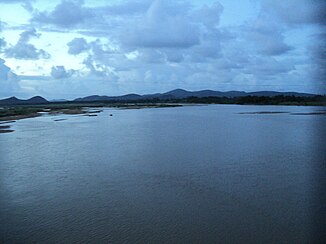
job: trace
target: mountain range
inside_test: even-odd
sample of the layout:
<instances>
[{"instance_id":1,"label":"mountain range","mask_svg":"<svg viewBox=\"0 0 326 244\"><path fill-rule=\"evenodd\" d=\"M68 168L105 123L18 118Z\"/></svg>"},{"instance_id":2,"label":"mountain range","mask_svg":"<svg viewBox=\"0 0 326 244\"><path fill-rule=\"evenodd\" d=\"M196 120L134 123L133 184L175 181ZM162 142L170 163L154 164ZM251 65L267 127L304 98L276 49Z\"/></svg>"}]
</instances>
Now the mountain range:
<instances>
[{"instance_id":1,"label":"mountain range","mask_svg":"<svg viewBox=\"0 0 326 244\"><path fill-rule=\"evenodd\" d=\"M132 101L140 100L161 99L180 99L190 97L197 97L201 98L206 97L228 97L233 98L231 97L254 96L270 96L270 97L279 95L305 97L314 96L315 94L302 93L292 92L287 92L265 91L252 92L234 91L229 91L225 92L209 90L191 91L180 89L176 89L165 93L160 93L143 95L133 94L129 94L121 96L100 96L96 95L78 98L73 101L80 102L105 101L127 101L125 100Z\"/></svg>"},{"instance_id":2,"label":"mountain range","mask_svg":"<svg viewBox=\"0 0 326 244\"><path fill-rule=\"evenodd\" d=\"M292 92L287 92L265 91L252 92L234 91L229 91L225 92L209 90L191 91L180 89L177 89L164 93L148 94L144 95L134 94L128 94L120 96L102 96L96 95L79 98L75 99L69 102L78 102L115 101L135 101L140 100L163 99L181 99L189 97L196 97L200 98L207 97L226 97L230 98L248 96L264 96L271 97L281 95L287 96L308 97L315 96L315 94ZM52 102L64 102L68 100L62 100L48 101L44 98L40 96L36 96L26 100L19 99L15 97L11 97L6 99L0 100L0 105L21 105L42 104L46 104Z\"/></svg>"},{"instance_id":3,"label":"mountain range","mask_svg":"<svg viewBox=\"0 0 326 244\"><path fill-rule=\"evenodd\" d=\"M15 98L17 97L11 97L6 99L0 100L0 105L28 105L41 104L45 104L49 103L46 99L40 96L36 96L26 100Z\"/></svg>"}]
</instances>

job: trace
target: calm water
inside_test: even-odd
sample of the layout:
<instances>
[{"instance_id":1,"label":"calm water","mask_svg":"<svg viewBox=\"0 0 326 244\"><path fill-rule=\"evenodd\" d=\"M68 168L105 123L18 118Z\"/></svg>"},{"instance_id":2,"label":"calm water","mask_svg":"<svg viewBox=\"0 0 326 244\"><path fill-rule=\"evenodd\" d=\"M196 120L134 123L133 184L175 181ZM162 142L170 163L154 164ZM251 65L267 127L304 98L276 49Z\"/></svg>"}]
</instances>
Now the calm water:
<instances>
[{"instance_id":1,"label":"calm water","mask_svg":"<svg viewBox=\"0 0 326 244\"><path fill-rule=\"evenodd\" d=\"M173 108L130 110L106 110L97 117L86 117L77 115L47 116L19 121L13 124L14 133L0 134L0 243L311 243L320 237L321 229L324 194L325 145L323 141L325 130L326 116L279 114L238 114L242 112L269 111L308 112L324 108L304 107L211 105ZM63 121L53 121L60 118L68 119Z\"/></svg>"}]
</instances>

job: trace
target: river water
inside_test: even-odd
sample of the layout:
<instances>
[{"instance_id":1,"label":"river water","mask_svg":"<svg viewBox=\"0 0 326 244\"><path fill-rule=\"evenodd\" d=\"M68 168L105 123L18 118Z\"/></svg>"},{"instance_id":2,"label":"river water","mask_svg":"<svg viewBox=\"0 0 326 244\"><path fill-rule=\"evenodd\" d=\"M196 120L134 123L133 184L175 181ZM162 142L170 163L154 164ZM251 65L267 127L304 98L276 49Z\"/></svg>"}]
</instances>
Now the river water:
<instances>
[{"instance_id":1,"label":"river water","mask_svg":"<svg viewBox=\"0 0 326 244\"><path fill-rule=\"evenodd\" d=\"M322 115L296 115L324 109L319 107L267 106L210 105L169 108L139 109L106 109L96 117L73 115L45 116L17 121L12 124L13 133L0 134L0 243L310 243L322 237L321 229L324 194L325 145L323 141L326 117ZM259 112L263 111L286 112L271 114L251 114L245 112Z\"/></svg>"}]
</instances>

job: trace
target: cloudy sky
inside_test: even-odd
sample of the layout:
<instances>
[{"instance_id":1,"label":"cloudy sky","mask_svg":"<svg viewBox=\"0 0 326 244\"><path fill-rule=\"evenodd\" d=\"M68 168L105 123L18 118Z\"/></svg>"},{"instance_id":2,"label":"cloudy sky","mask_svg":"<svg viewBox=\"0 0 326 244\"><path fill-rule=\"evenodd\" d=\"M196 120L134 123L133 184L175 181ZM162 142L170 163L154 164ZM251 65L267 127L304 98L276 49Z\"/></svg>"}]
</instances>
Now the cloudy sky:
<instances>
[{"instance_id":1,"label":"cloudy sky","mask_svg":"<svg viewBox=\"0 0 326 244\"><path fill-rule=\"evenodd\" d=\"M14 96L24 98L36 95L42 95L49 99L60 98L72 98L94 94L105 95L119 95L127 93L150 93L163 92L177 88L192 90L209 89L226 91L231 90L242 90L247 91L268 90L310 92L325 92L320 89L325 85L325 19L323 15L326 5L326 0L194 0L190 1L166 0L6 0L0 0L0 98Z\"/></svg>"}]
</instances>

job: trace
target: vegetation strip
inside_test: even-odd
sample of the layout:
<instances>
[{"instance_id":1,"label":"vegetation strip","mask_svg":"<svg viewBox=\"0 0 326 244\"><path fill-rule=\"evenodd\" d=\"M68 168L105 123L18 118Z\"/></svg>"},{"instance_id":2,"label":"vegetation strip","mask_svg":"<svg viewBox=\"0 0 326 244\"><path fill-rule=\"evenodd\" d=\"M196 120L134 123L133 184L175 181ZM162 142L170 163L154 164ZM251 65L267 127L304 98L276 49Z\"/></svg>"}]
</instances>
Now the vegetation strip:
<instances>
[{"instance_id":1,"label":"vegetation strip","mask_svg":"<svg viewBox=\"0 0 326 244\"><path fill-rule=\"evenodd\" d=\"M0 126L0 133L9 133L14 131L15 130L10 130L11 125L10 127L10 125L6 125L4 126Z\"/></svg>"},{"instance_id":2,"label":"vegetation strip","mask_svg":"<svg viewBox=\"0 0 326 244\"><path fill-rule=\"evenodd\" d=\"M40 97L39 98L26 101L42 101L42 104L35 104L3 105L0 110L0 119L1 123L6 123L9 121L35 117L39 116L43 113L47 113L52 115L63 114L68 114L72 115L83 114L87 116L94 116L98 113L102 112L101 108L139 109L146 108L154 108L177 107L186 105L203 104L228 104L251 105L291 105L314 106L326 106L326 95L304 96L287 96L283 95L271 96L250 96L232 97L197 97L175 98L170 98L166 99L162 98L146 98L142 97L136 100L129 100L91 101L87 102L83 101L59 102L48 102ZM241 113L244 114L277 114L286 113L288 112L276 111L263 111L259 112L253 112ZM295 115L324 115L325 111L317 111L310 113L291 113ZM22 103L24 101L18 100ZM13 100L17 102L17 99Z\"/></svg>"},{"instance_id":3,"label":"vegetation strip","mask_svg":"<svg viewBox=\"0 0 326 244\"><path fill-rule=\"evenodd\" d=\"M10 133L15 131L13 130L0 130L0 134L3 133Z\"/></svg>"},{"instance_id":4,"label":"vegetation strip","mask_svg":"<svg viewBox=\"0 0 326 244\"><path fill-rule=\"evenodd\" d=\"M238 114L285 114L290 112L273 111L262 111L260 112L242 112Z\"/></svg>"}]
</instances>

